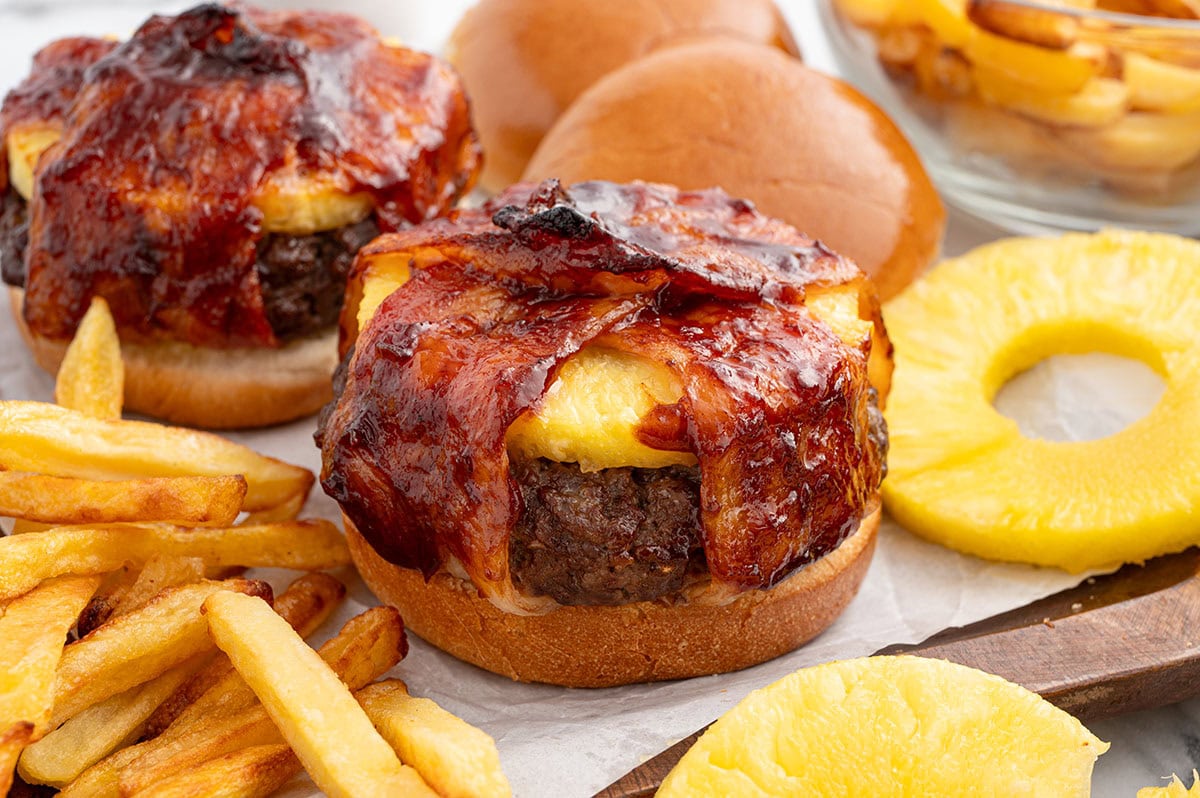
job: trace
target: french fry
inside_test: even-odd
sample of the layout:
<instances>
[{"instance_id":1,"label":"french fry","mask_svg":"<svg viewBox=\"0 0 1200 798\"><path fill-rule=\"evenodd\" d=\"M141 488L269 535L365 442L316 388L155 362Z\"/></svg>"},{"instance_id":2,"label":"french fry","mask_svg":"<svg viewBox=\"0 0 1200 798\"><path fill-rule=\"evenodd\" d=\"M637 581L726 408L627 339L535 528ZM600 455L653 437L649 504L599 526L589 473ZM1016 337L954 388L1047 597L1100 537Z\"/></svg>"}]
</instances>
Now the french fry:
<instances>
[{"instance_id":1,"label":"french fry","mask_svg":"<svg viewBox=\"0 0 1200 798\"><path fill-rule=\"evenodd\" d=\"M983 30L1018 41L1046 48L1061 50L1069 47L1078 40L1080 23L1077 17L1047 8L1037 8L1005 0L970 0L968 7L968 18Z\"/></svg>"},{"instance_id":2,"label":"french fry","mask_svg":"<svg viewBox=\"0 0 1200 798\"><path fill-rule=\"evenodd\" d=\"M0 733L0 793L7 796L13 783L14 768L23 749L33 735L34 725L26 720L10 725Z\"/></svg>"},{"instance_id":3,"label":"french fry","mask_svg":"<svg viewBox=\"0 0 1200 798\"><path fill-rule=\"evenodd\" d=\"M443 709L430 699L410 697L403 681L394 679L369 685L356 692L355 696L378 731L396 752L404 763L413 766L429 785L444 798L507 798L513 794L501 767L498 752L492 737Z\"/></svg>"},{"instance_id":4,"label":"french fry","mask_svg":"<svg viewBox=\"0 0 1200 798\"><path fill-rule=\"evenodd\" d=\"M61 726L27 747L19 760L19 770L22 778L31 783L62 786L78 777L81 772L116 749L137 739L148 717L165 698L194 673L208 657L201 656L169 670L149 681L89 707L68 720Z\"/></svg>"},{"instance_id":5,"label":"french fry","mask_svg":"<svg viewBox=\"0 0 1200 798\"><path fill-rule=\"evenodd\" d=\"M265 603L227 591L210 595L204 605L212 637L259 698L267 712L318 787L334 798L354 798L365 795L386 796L435 795L412 768L401 764L395 753L377 732L344 683L312 649Z\"/></svg>"},{"instance_id":6,"label":"french fry","mask_svg":"<svg viewBox=\"0 0 1200 798\"><path fill-rule=\"evenodd\" d=\"M270 598L270 586L260 581L235 579L222 582L208 581L177 587L164 592L142 609L113 619L90 634L65 648L57 669L54 692L52 723L57 725L95 704L150 680L208 649L210 645L205 619L199 610L206 598L218 592L236 591Z\"/></svg>"},{"instance_id":7,"label":"french fry","mask_svg":"<svg viewBox=\"0 0 1200 798\"><path fill-rule=\"evenodd\" d=\"M123 401L124 379L124 368L116 327L107 303L103 298L96 296L80 322L74 337L67 349L56 378L55 401L60 405L98 419L120 419Z\"/></svg>"},{"instance_id":8,"label":"french fry","mask_svg":"<svg viewBox=\"0 0 1200 798\"><path fill-rule=\"evenodd\" d=\"M104 575L97 590L79 617L76 628L79 637L83 637L107 621L111 616L125 594L137 580L140 570L130 565L124 565L119 568Z\"/></svg>"},{"instance_id":9,"label":"french fry","mask_svg":"<svg viewBox=\"0 0 1200 798\"><path fill-rule=\"evenodd\" d=\"M56 525L136 521L165 522L186 525L230 525L240 511L247 488L245 479L239 475L212 477L166 477L120 480L92 480L13 471L0 471L0 515Z\"/></svg>"},{"instance_id":10,"label":"french fry","mask_svg":"<svg viewBox=\"0 0 1200 798\"><path fill-rule=\"evenodd\" d=\"M295 520L299 515L307 499L307 493L295 495L277 506L249 513L242 523L244 525L252 525L281 522Z\"/></svg>"},{"instance_id":11,"label":"french fry","mask_svg":"<svg viewBox=\"0 0 1200 798\"><path fill-rule=\"evenodd\" d=\"M143 564L155 555L174 557L200 557L207 566L285 567L300 570L321 570L349 563L349 555L344 538L330 522L319 520L264 525L190 529L158 524L122 524L87 527L61 527L41 533L0 538L0 602L29 591L41 580L66 573L87 574L104 573L118 569L128 562Z\"/></svg>"},{"instance_id":12,"label":"french fry","mask_svg":"<svg viewBox=\"0 0 1200 798\"><path fill-rule=\"evenodd\" d=\"M184 769L247 746L282 742L283 738L262 705L250 694L249 704L242 706L224 703L213 706L202 712L194 712L192 707L159 737L121 751L92 767L62 793L66 797L108 798L136 793ZM392 608L376 607L349 620L337 635L320 648L318 655L351 690L361 687L393 667L402 657L407 647L399 613Z\"/></svg>"},{"instance_id":13,"label":"french fry","mask_svg":"<svg viewBox=\"0 0 1200 798\"><path fill-rule=\"evenodd\" d=\"M1011 81L1005 76L977 66L972 72L975 83L981 97L987 102L1054 125L1100 128L1120 120L1128 110L1129 91L1127 86L1119 80L1098 77L1089 80L1078 93L1063 95L1051 94Z\"/></svg>"},{"instance_id":14,"label":"french fry","mask_svg":"<svg viewBox=\"0 0 1200 798\"><path fill-rule=\"evenodd\" d=\"M263 798L281 787L302 769L299 761L286 743L250 747L224 755L180 774L163 780L135 794L135 798Z\"/></svg>"},{"instance_id":15,"label":"french fry","mask_svg":"<svg viewBox=\"0 0 1200 798\"><path fill-rule=\"evenodd\" d=\"M210 433L140 421L96 419L72 410L41 402L9 400L0 402L0 468L98 480L164 476L221 476L241 473L249 484L242 510L253 512L272 508L308 493L315 479L310 471L261 455L246 447Z\"/></svg>"},{"instance_id":16,"label":"french fry","mask_svg":"<svg viewBox=\"0 0 1200 798\"><path fill-rule=\"evenodd\" d=\"M238 701L239 707L251 705L256 699L223 653L218 653L214 660L191 678L158 708L146 723L144 734L147 738L156 737L164 731L191 706L196 705L193 717L205 715L231 693L242 691L243 701ZM335 578L325 573L318 572L301 576L275 598L273 605L276 612L303 637L307 637L327 619L345 596L345 586ZM231 698L226 702L232 705L236 701Z\"/></svg>"},{"instance_id":17,"label":"french fry","mask_svg":"<svg viewBox=\"0 0 1200 798\"><path fill-rule=\"evenodd\" d=\"M119 600L112 614L118 617L143 607L163 591L173 587L205 580L205 565L202 559L195 557L172 557L155 555L146 562L135 581Z\"/></svg>"},{"instance_id":18,"label":"french fry","mask_svg":"<svg viewBox=\"0 0 1200 798\"><path fill-rule=\"evenodd\" d=\"M25 534L31 532L38 532L53 528L57 524L45 524L21 518L16 518L13 523L13 527L10 534Z\"/></svg>"},{"instance_id":19,"label":"french fry","mask_svg":"<svg viewBox=\"0 0 1200 798\"><path fill-rule=\"evenodd\" d=\"M27 743L40 737L48 730L54 698L55 672L61 660L67 633L99 584L99 577L65 577L47 582L9 604L0 618L0 788L0 793L6 794L11 783L13 768L22 749Z\"/></svg>"}]
</instances>

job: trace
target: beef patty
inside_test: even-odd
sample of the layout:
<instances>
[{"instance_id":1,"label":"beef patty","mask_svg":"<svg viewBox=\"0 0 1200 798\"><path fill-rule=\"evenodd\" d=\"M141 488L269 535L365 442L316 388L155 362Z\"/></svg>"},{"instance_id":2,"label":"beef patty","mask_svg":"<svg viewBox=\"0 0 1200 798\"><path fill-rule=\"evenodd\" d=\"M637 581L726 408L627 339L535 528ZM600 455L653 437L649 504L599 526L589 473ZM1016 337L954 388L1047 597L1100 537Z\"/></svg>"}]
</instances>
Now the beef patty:
<instances>
[{"instance_id":1,"label":"beef patty","mask_svg":"<svg viewBox=\"0 0 1200 798\"><path fill-rule=\"evenodd\" d=\"M540 459L510 462L511 471L520 487L524 507L510 539L510 567L514 584L527 593L550 596L562 605L617 605L669 596L682 588L687 573L705 570L699 511L700 476L698 467L638 468L613 468L585 473L575 464ZM874 388L870 391L868 436L885 463L889 437Z\"/></svg>"},{"instance_id":2,"label":"beef patty","mask_svg":"<svg viewBox=\"0 0 1200 798\"><path fill-rule=\"evenodd\" d=\"M284 342L328 329L336 323L342 306L347 274L357 251L380 233L374 216L363 221L336 229L303 236L268 234L258 242L256 268L262 288L266 314L275 336ZM28 243L28 226L25 200L10 186L0 199L0 272L6 284L22 287L25 281L24 253Z\"/></svg>"},{"instance_id":3,"label":"beef patty","mask_svg":"<svg viewBox=\"0 0 1200 798\"><path fill-rule=\"evenodd\" d=\"M513 531L510 544L510 566L515 586L531 594L550 596L563 605L616 605L653 599L678 592L691 565L703 569L699 512L699 472L697 467L637 468L613 468L585 473L575 464L538 459L511 462L512 473L519 484L525 508Z\"/></svg>"}]
</instances>

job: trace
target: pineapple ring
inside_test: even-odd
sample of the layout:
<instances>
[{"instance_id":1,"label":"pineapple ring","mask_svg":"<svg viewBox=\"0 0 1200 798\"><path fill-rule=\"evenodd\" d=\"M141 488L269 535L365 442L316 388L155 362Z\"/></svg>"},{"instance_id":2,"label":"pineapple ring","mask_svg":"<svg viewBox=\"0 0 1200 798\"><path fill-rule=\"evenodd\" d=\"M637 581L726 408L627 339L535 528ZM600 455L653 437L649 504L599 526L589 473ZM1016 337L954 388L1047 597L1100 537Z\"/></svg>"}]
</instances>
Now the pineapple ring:
<instances>
[{"instance_id":1,"label":"pineapple ring","mask_svg":"<svg viewBox=\"0 0 1200 798\"><path fill-rule=\"evenodd\" d=\"M988 558L1054 566L1074 571L1142 560L1200 543L1200 344L1195 331L1200 312L1200 242L1167 235L1109 231L1094 235L1070 235L1057 239L1014 239L994 243L944 263L884 308L895 350L894 385L886 412L892 443L882 497L894 518L909 530L949 547ZM1049 355L1101 351L1142 360L1165 379L1165 393L1148 415L1120 432L1096 441L1062 442L1028 439L991 405L996 392L1011 377Z\"/></svg>"},{"instance_id":2,"label":"pineapple ring","mask_svg":"<svg viewBox=\"0 0 1200 798\"><path fill-rule=\"evenodd\" d=\"M1030 691L994 675L943 660L906 656L876 656L828 663L800 670L748 696L709 728L664 780L657 798L703 798L707 796L948 796L1087 796L1095 759L1109 748L1077 720Z\"/></svg>"}]
</instances>

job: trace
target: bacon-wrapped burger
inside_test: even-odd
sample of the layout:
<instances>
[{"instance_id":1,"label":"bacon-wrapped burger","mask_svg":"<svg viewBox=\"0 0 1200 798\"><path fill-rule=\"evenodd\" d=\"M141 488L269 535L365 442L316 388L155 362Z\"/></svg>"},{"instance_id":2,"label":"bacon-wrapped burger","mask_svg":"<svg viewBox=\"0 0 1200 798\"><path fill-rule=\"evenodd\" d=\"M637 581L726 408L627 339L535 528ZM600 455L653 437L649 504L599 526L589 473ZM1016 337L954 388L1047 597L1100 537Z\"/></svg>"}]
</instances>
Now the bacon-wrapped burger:
<instances>
[{"instance_id":1,"label":"bacon-wrapped burger","mask_svg":"<svg viewBox=\"0 0 1200 798\"><path fill-rule=\"evenodd\" d=\"M485 206L376 240L355 259L342 318L344 359L318 430L324 489L341 504L358 570L380 598L399 607L412 631L457 656L515 679L588 687L685 677L742 668L792 649L827 627L855 593L873 551L887 438L878 406L886 392L892 366L873 288L853 263L719 190L684 192L663 185L584 182L566 190L551 182L514 186Z\"/></svg>"},{"instance_id":2,"label":"bacon-wrapped burger","mask_svg":"<svg viewBox=\"0 0 1200 798\"><path fill-rule=\"evenodd\" d=\"M71 38L50 44L35 57L32 74L3 101L0 134L8 157L0 157L0 261L20 325L40 364L53 371L93 295L104 296L115 316L127 364L126 407L179 422L218 428L268 424L312 413L329 399L329 378L336 363L336 326L347 271L357 250L381 231L397 230L443 213L471 186L481 161L461 83L451 69L430 56L385 43L367 24L347 15L204 6L173 16L153 16L126 42Z\"/></svg>"}]
</instances>

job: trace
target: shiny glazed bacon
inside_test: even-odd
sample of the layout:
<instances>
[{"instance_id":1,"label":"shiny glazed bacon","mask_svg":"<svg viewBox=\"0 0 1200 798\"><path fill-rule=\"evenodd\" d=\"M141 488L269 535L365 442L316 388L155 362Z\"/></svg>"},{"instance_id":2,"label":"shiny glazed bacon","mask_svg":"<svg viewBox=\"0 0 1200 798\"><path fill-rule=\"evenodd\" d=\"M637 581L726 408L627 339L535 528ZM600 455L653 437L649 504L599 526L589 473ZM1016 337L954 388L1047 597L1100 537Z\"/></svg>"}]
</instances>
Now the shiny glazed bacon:
<instances>
[{"instance_id":1,"label":"shiny glazed bacon","mask_svg":"<svg viewBox=\"0 0 1200 798\"><path fill-rule=\"evenodd\" d=\"M154 16L119 46L82 39L53 44L37 57L33 74L8 98L0 125L0 138L16 124L62 123L62 138L41 156L30 214L25 317L33 331L50 338L69 339L94 292L107 296L125 340L174 339L205 346L278 346L267 319L255 263L255 244L263 235L263 213L252 204L253 195L271 180L371 195L381 228L392 230L442 214L472 183L480 158L461 84L451 70L431 56L385 45L365 22L340 14L261 10L204 5L174 17Z\"/></svg>"},{"instance_id":2,"label":"shiny glazed bacon","mask_svg":"<svg viewBox=\"0 0 1200 798\"><path fill-rule=\"evenodd\" d=\"M703 546L713 583L732 590L767 587L841 543L871 508L881 476L881 454L869 437L868 340L849 346L804 306L807 290L851 283L869 307L873 291L852 263L718 190L685 193L663 185L584 183L567 190L552 182L513 187L480 210L470 210L377 240L360 252L351 277L351 297L372 261L386 256L411 265L409 282L388 296L362 331L356 328L354 300L343 310L344 385L322 417L323 485L382 557L430 575L454 559L489 598L530 608L535 604L515 595L509 577L509 539L522 502L509 471L505 432L521 412L537 405L563 361L593 343L657 359L680 375L684 398L643 418L637 434L649 446L695 452L700 464Z\"/></svg>"}]
</instances>

